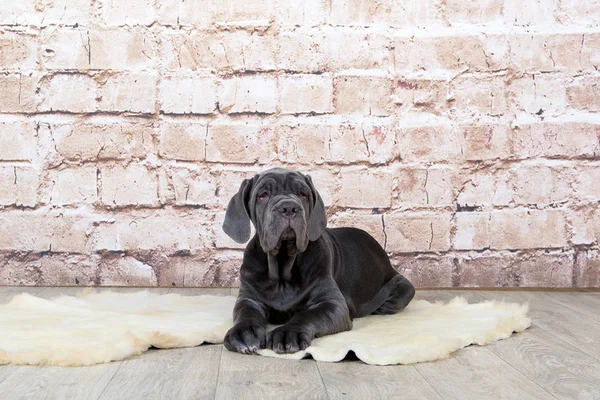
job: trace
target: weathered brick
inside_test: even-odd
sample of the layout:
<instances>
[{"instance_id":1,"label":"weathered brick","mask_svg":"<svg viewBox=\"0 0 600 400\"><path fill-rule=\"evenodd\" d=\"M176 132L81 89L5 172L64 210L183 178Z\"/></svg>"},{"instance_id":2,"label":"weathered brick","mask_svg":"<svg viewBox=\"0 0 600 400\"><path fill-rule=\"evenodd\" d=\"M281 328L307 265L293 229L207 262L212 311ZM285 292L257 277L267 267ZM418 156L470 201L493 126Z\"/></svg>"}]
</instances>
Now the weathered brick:
<instances>
[{"instance_id":1,"label":"weathered brick","mask_svg":"<svg viewBox=\"0 0 600 400\"><path fill-rule=\"evenodd\" d=\"M378 76L361 76L339 75L334 78L335 101L335 112L342 114L357 114L379 116L386 116L390 114L391 101L391 97L393 90L393 81L391 78Z\"/></svg>"},{"instance_id":2,"label":"weathered brick","mask_svg":"<svg viewBox=\"0 0 600 400\"><path fill-rule=\"evenodd\" d=\"M292 75L279 78L280 96L280 108L282 113L287 114L314 113L327 113L332 111L333 89L333 82L331 77L326 75Z\"/></svg>"},{"instance_id":3,"label":"weathered brick","mask_svg":"<svg viewBox=\"0 0 600 400\"><path fill-rule=\"evenodd\" d=\"M514 149L515 155L521 158L548 157L575 157L596 158L600 153L600 124L571 121L557 122L529 122L518 124L513 131L514 137Z\"/></svg>"},{"instance_id":4,"label":"weathered brick","mask_svg":"<svg viewBox=\"0 0 600 400\"><path fill-rule=\"evenodd\" d=\"M143 287L156 286L158 282L155 272L151 266L133 257L122 254L105 254L101 259L98 268L98 274L97 278L99 285L106 286L128 286L132 287L139 286Z\"/></svg>"},{"instance_id":5,"label":"weathered brick","mask_svg":"<svg viewBox=\"0 0 600 400\"><path fill-rule=\"evenodd\" d=\"M45 26L62 24L67 25L89 25L91 11L90 7L91 3L89 0L57 0L50 2L41 3L33 0L24 0L17 2L4 2L0 8L0 20L3 24L12 25L26 25Z\"/></svg>"},{"instance_id":6,"label":"weathered brick","mask_svg":"<svg viewBox=\"0 0 600 400\"><path fill-rule=\"evenodd\" d=\"M161 109L164 113L183 114L208 114L213 113L216 107L216 86L213 78L208 76L170 76L161 78L159 100L161 104Z\"/></svg>"},{"instance_id":7,"label":"weathered brick","mask_svg":"<svg viewBox=\"0 0 600 400\"><path fill-rule=\"evenodd\" d=\"M558 78L550 75L531 75L513 80L507 87L507 96L512 107L530 114L534 114L548 116L562 114L566 107L567 100L565 87L565 83Z\"/></svg>"},{"instance_id":8,"label":"weathered brick","mask_svg":"<svg viewBox=\"0 0 600 400\"><path fill-rule=\"evenodd\" d=\"M36 93L39 77L31 73L22 73L20 74L0 74L0 112L9 112L7 113L20 112L31 113L36 111L39 103L39 99Z\"/></svg>"},{"instance_id":9,"label":"weathered brick","mask_svg":"<svg viewBox=\"0 0 600 400\"><path fill-rule=\"evenodd\" d=\"M573 279L573 286L579 288L598 288L600 285L600 252L597 250L589 250L585 251L576 252Z\"/></svg>"},{"instance_id":10,"label":"weathered brick","mask_svg":"<svg viewBox=\"0 0 600 400\"><path fill-rule=\"evenodd\" d=\"M89 251L88 238L88 232L91 228L93 223L101 218L83 214L76 210L62 210L45 213L41 211L13 211L0 214L0 225L4 228L0 234L0 250L11 251L27 251L40 252L49 251L83 253Z\"/></svg>"},{"instance_id":11,"label":"weathered brick","mask_svg":"<svg viewBox=\"0 0 600 400\"><path fill-rule=\"evenodd\" d=\"M160 130L161 131L159 152L162 157L171 159L191 161L201 161L205 159L206 146L205 144L208 128L208 123L182 122L172 122L162 121Z\"/></svg>"},{"instance_id":12,"label":"weathered brick","mask_svg":"<svg viewBox=\"0 0 600 400\"><path fill-rule=\"evenodd\" d=\"M600 112L600 85L597 77L583 77L581 78L576 78L572 84L567 87L567 92L568 102L570 106L576 109L584 110L592 112Z\"/></svg>"},{"instance_id":13,"label":"weathered brick","mask_svg":"<svg viewBox=\"0 0 600 400\"><path fill-rule=\"evenodd\" d=\"M489 71L498 71L508 68L508 41L505 35L461 35L459 36L439 36L435 37L427 36L401 36L395 38L395 61L396 69L401 70L413 71L422 70L426 71L447 70L457 71L468 68L468 72Z\"/></svg>"},{"instance_id":14,"label":"weathered brick","mask_svg":"<svg viewBox=\"0 0 600 400\"><path fill-rule=\"evenodd\" d=\"M17 254L10 255L5 262L0 255L0 264L4 264L4 269L0 268L0 285L31 286L92 286L98 283L96 277L98 261L98 256L62 253L58 254L52 253L29 253L22 255Z\"/></svg>"},{"instance_id":15,"label":"weathered brick","mask_svg":"<svg viewBox=\"0 0 600 400\"><path fill-rule=\"evenodd\" d=\"M155 113L156 97L157 77L155 73L122 73L109 76L106 81L102 86L102 97L99 104L99 110L103 111L116 112Z\"/></svg>"},{"instance_id":16,"label":"weathered brick","mask_svg":"<svg viewBox=\"0 0 600 400\"><path fill-rule=\"evenodd\" d=\"M176 205L189 205L211 207L218 204L216 196L217 187L216 183L216 179L205 170L182 168L173 168L167 172L172 182L174 193L174 200Z\"/></svg>"},{"instance_id":17,"label":"weathered brick","mask_svg":"<svg viewBox=\"0 0 600 400\"><path fill-rule=\"evenodd\" d=\"M446 251L450 249L450 239L451 213L446 213L416 212L412 213L384 215L385 231L387 235L387 251L401 253Z\"/></svg>"},{"instance_id":18,"label":"weathered brick","mask_svg":"<svg viewBox=\"0 0 600 400\"><path fill-rule=\"evenodd\" d=\"M276 81L273 77L257 76L245 76L222 80L223 87L219 102L220 110L226 113L275 113L277 105L277 85Z\"/></svg>"},{"instance_id":19,"label":"weathered brick","mask_svg":"<svg viewBox=\"0 0 600 400\"><path fill-rule=\"evenodd\" d=\"M357 25L362 26L374 24L387 24L393 26L403 27L407 25L419 25L427 23L442 22L442 18L440 14L440 10L435 1L426 0L419 2L402 3L392 0L383 0L375 2L367 0L332 0L330 4L331 13L330 18L330 23L337 25Z\"/></svg>"},{"instance_id":20,"label":"weathered brick","mask_svg":"<svg viewBox=\"0 0 600 400\"><path fill-rule=\"evenodd\" d=\"M520 255L510 255L506 254L477 256L472 258L460 258L454 273L456 286L467 287L571 287L573 271L573 254L537 254L532 257Z\"/></svg>"},{"instance_id":21,"label":"weathered brick","mask_svg":"<svg viewBox=\"0 0 600 400\"><path fill-rule=\"evenodd\" d=\"M507 103L505 83L505 78L501 76L474 80L472 76L463 75L453 80L450 86L449 93L449 99L453 100L453 107L457 112L469 115L478 115L482 114L496 116L505 114L507 110Z\"/></svg>"},{"instance_id":22,"label":"weathered brick","mask_svg":"<svg viewBox=\"0 0 600 400\"><path fill-rule=\"evenodd\" d=\"M600 43L599 35L590 35L587 41L584 34L557 34L553 35L533 34L521 34L510 37L511 46L511 52L510 56L512 68L520 71L535 72L568 71L594 70L597 62L594 58L594 53L598 51Z\"/></svg>"},{"instance_id":23,"label":"weathered brick","mask_svg":"<svg viewBox=\"0 0 600 400\"><path fill-rule=\"evenodd\" d=\"M393 69L392 60L391 41L388 36L364 31L349 31L345 29L316 28L305 30L299 29L281 33L278 39L279 51L277 55L277 63L279 67L285 70L304 72L313 72L334 71L352 69L374 69L389 70Z\"/></svg>"},{"instance_id":24,"label":"weathered brick","mask_svg":"<svg viewBox=\"0 0 600 400\"><path fill-rule=\"evenodd\" d=\"M518 249L541 248L554 248L567 246L568 241L564 211L555 209L543 210L509 210L499 210L491 212L490 229L490 245L492 249Z\"/></svg>"},{"instance_id":25,"label":"weathered brick","mask_svg":"<svg viewBox=\"0 0 600 400\"><path fill-rule=\"evenodd\" d=\"M398 135L398 143L395 150L398 152L398 157L404 161L418 161L422 162L441 161L452 161L462 158L461 149L462 138L459 135L458 131L448 124L442 123L429 122L420 124L417 126L404 126L401 120Z\"/></svg>"},{"instance_id":26,"label":"weathered brick","mask_svg":"<svg viewBox=\"0 0 600 400\"><path fill-rule=\"evenodd\" d=\"M542 204L559 203L567 201L572 191L571 185L573 179L569 168L559 168L542 165L524 165L512 169L509 179L511 189L511 197L509 201L519 204Z\"/></svg>"},{"instance_id":27,"label":"weathered brick","mask_svg":"<svg viewBox=\"0 0 600 400\"><path fill-rule=\"evenodd\" d=\"M392 97L393 102L403 110L411 111L416 110L420 112L429 112L440 115L450 109L451 103L448 99L448 84L446 80L414 79L409 79L401 78L395 84L395 88Z\"/></svg>"},{"instance_id":28,"label":"weathered brick","mask_svg":"<svg viewBox=\"0 0 600 400\"><path fill-rule=\"evenodd\" d=\"M600 22L600 1L596 0L591 0L583 2L575 0L564 0L556 4L557 9L556 12L558 21L564 24L572 24L580 26L597 26Z\"/></svg>"},{"instance_id":29,"label":"weathered brick","mask_svg":"<svg viewBox=\"0 0 600 400\"><path fill-rule=\"evenodd\" d=\"M276 158L274 130L264 125L244 123L237 124L221 124L209 125L206 140L206 160L212 162L222 162L248 164L252 164L256 162L263 163L267 163ZM232 143L236 143L235 148L232 148Z\"/></svg>"},{"instance_id":30,"label":"weathered brick","mask_svg":"<svg viewBox=\"0 0 600 400\"><path fill-rule=\"evenodd\" d=\"M502 15L504 0L485 0L474 2L465 2L461 0L447 0L444 4L444 14L450 24L470 23L475 24L483 24L502 21L503 17Z\"/></svg>"},{"instance_id":31,"label":"weathered brick","mask_svg":"<svg viewBox=\"0 0 600 400\"><path fill-rule=\"evenodd\" d=\"M99 85L92 76L81 74L58 74L47 76L41 83L41 90L40 94L42 101L40 108L41 111L60 111L86 113L97 111L98 107L97 102L100 90Z\"/></svg>"},{"instance_id":32,"label":"weathered brick","mask_svg":"<svg viewBox=\"0 0 600 400\"><path fill-rule=\"evenodd\" d=\"M90 65L91 69L132 70L140 70L153 67L157 58L157 49L153 34L149 31L136 29L136 30L119 29L105 30L93 29L89 31L89 40L88 44L90 53L89 55Z\"/></svg>"},{"instance_id":33,"label":"weathered brick","mask_svg":"<svg viewBox=\"0 0 600 400\"><path fill-rule=\"evenodd\" d=\"M133 251L158 250L166 254L189 252L193 253L203 251L210 246L211 240L209 231L206 227L207 216L195 209L193 214L187 215L172 215L161 213L155 213L151 216L140 217L139 215L119 215L112 224L101 224L95 229L91 238L95 251Z\"/></svg>"},{"instance_id":34,"label":"weathered brick","mask_svg":"<svg viewBox=\"0 0 600 400\"><path fill-rule=\"evenodd\" d=\"M130 165L126 167L118 165L104 167L100 169L101 177L101 199L104 204L112 206L126 206L130 205L147 206L156 206L158 202L157 193L157 177L155 172L148 170L144 165Z\"/></svg>"},{"instance_id":35,"label":"weathered brick","mask_svg":"<svg viewBox=\"0 0 600 400\"><path fill-rule=\"evenodd\" d=\"M139 0L122 2L109 0L102 0L97 3L99 13L98 17L101 23L107 26L138 25L151 25L156 19L156 13L154 1L150 0Z\"/></svg>"},{"instance_id":36,"label":"weathered brick","mask_svg":"<svg viewBox=\"0 0 600 400\"><path fill-rule=\"evenodd\" d=\"M173 258L174 263L177 259L176 267L184 271L184 286L199 287L239 287L239 270L242 263L243 252L238 250L221 250L209 258L183 257Z\"/></svg>"},{"instance_id":37,"label":"weathered brick","mask_svg":"<svg viewBox=\"0 0 600 400\"><path fill-rule=\"evenodd\" d=\"M486 212L460 212L456 214L456 232L453 238L453 248L459 250L479 250L489 248L490 239L489 234L489 229L490 213Z\"/></svg>"},{"instance_id":38,"label":"weathered brick","mask_svg":"<svg viewBox=\"0 0 600 400\"><path fill-rule=\"evenodd\" d=\"M393 205L402 207L421 206L446 206L451 205L456 194L454 189L455 171L453 168L443 167L433 167L426 169L420 169L412 167L400 167L394 170L393 174L395 178L396 186L393 192Z\"/></svg>"},{"instance_id":39,"label":"weathered brick","mask_svg":"<svg viewBox=\"0 0 600 400\"><path fill-rule=\"evenodd\" d=\"M59 170L55 169L51 171L49 178L52 182L51 197L51 204L56 205L65 205L83 202L91 203L95 201L97 197L97 172L95 166L83 166L81 167L70 168Z\"/></svg>"},{"instance_id":40,"label":"weathered brick","mask_svg":"<svg viewBox=\"0 0 600 400\"><path fill-rule=\"evenodd\" d=\"M0 122L0 161L31 161L36 155L35 147L36 143L35 134L35 125L30 121L18 121Z\"/></svg>"},{"instance_id":41,"label":"weathered brick","mask_svg":"<svg viewBox=\"0 0 600 400\"><path fill-rule=\"evenodd\" d=\"M451 257L435 257L427 255L420 255L416 256L410 255L396 255L391 258L391 263L398 272L402 274L417 288L447 288L452 287L452 282L453 260Z\"/></svg>"},{"instance_id":42,"label":"weathered brick","mask_svg":"<svg viewBox=\"0 0 600 400\"><path fill-rule=\"evenodd\" d=\"M93 122L84 120L70 124L51 124L52 136L57 151L61 156L70 160L85 161L116 159L145 158L152 151L153 147L152 139L154 127L152 122L141 121L131 122Z\"/></svg>"},{"instance_id":43,"label":"weathered brick","mask_svg":"<svg viewBox=\"0 0 600 400\"><path fill-rule=\"evenodd\" d=\"M273 9L275 0L245 0L236 2L233 1L227 3L221 2L214 2L214 15L215 21L219 24L223 23L227 24L242 25L268 25L273 18Z\"/></svg>"},{"instance_id":44,"label":"weathered brick","mask_svg":"<svg viewBox=\"0 0 600 400\"><path fill-rule=\"evenodd\" d=\"M74 70L82 70L90 68L91 55L90 50L90 31L86 28L58 28L50 30L43 30L40 37L40 57L43 66L49 69Z\"/></svg>"},{"instance_id":45,"label":"weathered brick","mask_svg":"<svg viewBox=\"0 0 600 400\"><path fill-rule=\"evenodd\" d=\"M576 176L575 190L578 197L588 200L595 201L600 200L600 165L591 165L587 166L582 166L577 169Z\"/></svg>"},{"instance_id":46,"label":"weathered brick","mask_svg":"<svg viewBox=\"0 0 600 400\"><path fill-rule=\"evenodd\" d=\"M367 120L363 120L361 124L346 123L338 127L334 125L330 133L330 142L327 144L330 152L330 161L337 164L341 164L365 161L375 164L384 164L392 160L394 156L394 147L396 143L396 134L395 130L389 121Z\"/></svg>"},{"instance_id":47,"label":"weathered brick","mask_svg":"<svg viewBox=\"0 0 600 400\"><path fill-rule=\"evenodd\" d=\"M0 206L8 206L12 205L21 206L32 207L36 205L38 200L37 190L39 185L39 172L35 168L19 166L0 166Z\"/></svg>"},{"instance_id":48,"label":"weathered brick","mask_svg":"<svg viewBox=\"0 0 600 400\"><path fill-rule=\"evenodd\" d=\"M568 210L567 215L569 224L571 228L571 242L575 245L590 245L596 243L599 238L600 240L600 212L596 207L581 205Z\"/></svg>"},{"instance_id":49,"label":"weathered brick","mask_svg":"<svg viewBox=\"0 0 600 400\"><path fill-rule=\"evenodd\" d=\"M340 213L334 215L328 219L328 227L351 227L361 229L365 231L375 238L383 248L385 246L386 238L383 229L383 215L367 215L344 213Z\"/></svg>"},{"instance_id":50,"label":"weathered brick","mask_svg":"<svg viewBox=\"0 0 600 400\"><path fill-rule=\"evenodd\" d=\"M336 197L338 202L348 207L362 208L383 207L390 207L391 203L391 198L392 178L388 171L382 170L349 169L342 172L340 178L340 189Z\"/></svg>"},{"instance_id":51,"label":"weathered brick","mask_svg":"<svg viewBox=\"0 0 600 400\"><path fill-rule=\"evenodd\" d=\"M2 52L0 52L0 70L29 70L36 68L37 54L37 50L36 35L23 32L13 32L0 30L0 48L2 48Z\"/></svg>"},{"instance_id":52,"label":"weathered brick","mask_svg":"<svg viewBox=\"0 0 600 400\"><path fill-rule=\"evenodd\" d=\"M538 0L527 3L527 7L523 7L523 2L519 0L505 0L503 6L502 10L506 23L519 26L542 25L553 24L556 18L554 14L555 8L557 3L553 0Z\"/></svg>"},{"instance_id":53,"label":"weathered brick","mask_svg":"<svg viewBox=\"0 0 600 400\"><path fill-rule=\"evenodd\" d=\"M464 176L463 180L457 182L459 189L458 188L457 205L466 208L473 207L478 207L496 205L507 205L514 200L514 190L510 187L509 176L509 172L507 168L485 169L475 172L471 172Z\"/></svg>"},{"instance_id":54,"label":"weathered brick","mask_svg":"<svg viewBox=\"0 0 600 400\"><path fill-rule=\"evenodd\" d=\"M275 20L278 24L285 25L315 26L324 22L327 15L327 4L325 0L279 0L274 3Z\"/></svg>"},{"instance_id":55,"label":"weathered brick","mask_svg":"<svg viewBox=\"0 0 600 400\"><path fill-rule=\"evenodd\" d=\"M278 138L277 154L280 161L290 163L313 164L321 164L331 159L329 144L333 144L330 140L332 133L335 128L331 125L326 123L298 123L295 121L290 123L283 123L275 127L275 133Z\"/></svg>"},{"instance_id":56,"label":"weathered brick","mask_svg":"<svg viewBox=\"0 0 600 400\"><path fill-rule=\"evenodd\" d=\"M460 125L457 129L462 132L464 140L464 145L462 151L466 160L473 160L477 161L481 160L500 159L504 159L509 158L512 152L512 139L510 129L505 124L489 123L475 123L471 124Z\"/></svg>"},{"instance_id":57,"label":"weathered brick","mask_svg":"<svg viewBox=\"0 0 600 400\"><path fill-rule=\"evenodd\" d=\"M177 31L167 32L161 36L161 53L160 62L169 70L188 69L192 70L233 71L268 71L276 69L275 56L275 39L273 35L257 32L249 32L244 30L230 31L218 33L199 31Z\"/></svg>"},{"instance_id":58,"label":"weathered brick","mask_svg":"<svg viewBox=\"0 0 600 400\"><path fill-rule=\"evenodd\" d=\"M164 25L177 26L193 26L197 29L205 28L210 26L214 23L213 10L214 3L201 0L168 0L156 3L159 23Z\"/></svg>"}]
</instances>

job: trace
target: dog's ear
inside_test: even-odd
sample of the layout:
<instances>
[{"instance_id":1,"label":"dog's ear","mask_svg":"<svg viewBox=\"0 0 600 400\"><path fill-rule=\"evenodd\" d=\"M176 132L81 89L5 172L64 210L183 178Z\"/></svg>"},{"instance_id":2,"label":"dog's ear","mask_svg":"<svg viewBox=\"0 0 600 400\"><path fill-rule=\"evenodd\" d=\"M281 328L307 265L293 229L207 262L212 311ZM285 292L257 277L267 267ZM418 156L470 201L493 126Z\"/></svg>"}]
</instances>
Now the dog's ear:
<instances>
[{"instance_id":1,"label":"dog's ear","mask_svg":"<svg viewBox=\"0 0 600 400\"><path fill-rule=\"evenodd\" d=\"M249 179L244 179L237 194L232 197L228 205L223 225L223 231L236 242L241 244L247 242L251 234L251 229L249 212L248 207L249 196L251 191L253 180Z\"/></svg>"},{"instance_id":2,"label":"dog's ear","mask_svg":"<svg viewBox=\"0 0 600 400\"><path fill-rule=\"evenodd\" d=\"M314 241L318 239L326 228L327 222L325 207L324 203L319 194L313 185L312 180L310 176L306 175L306 181L310 188L312 193L313 201L313 208L312 212L308 221L308 237L310 241Z\"/></svg>"}]
</instances>

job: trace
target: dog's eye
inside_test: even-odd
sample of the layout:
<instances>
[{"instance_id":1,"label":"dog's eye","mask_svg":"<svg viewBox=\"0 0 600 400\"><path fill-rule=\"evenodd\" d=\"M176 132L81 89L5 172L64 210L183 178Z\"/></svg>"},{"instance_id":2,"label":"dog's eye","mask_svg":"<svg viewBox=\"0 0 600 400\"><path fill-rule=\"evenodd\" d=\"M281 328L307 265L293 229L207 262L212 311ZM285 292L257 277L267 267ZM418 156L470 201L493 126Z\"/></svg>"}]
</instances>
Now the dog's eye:
<instances>
[{"instance_id":1,"label":"dog's eye","mask_svg":"<svg viewBox=\"0 0 600 400\"><path fill-rule=\"evenodd\" d=\"M258 196L259 201L260 200L266 200L264 199L268 198L268 193L265 192L263 193Z\"/></svg>"},{"instance_id":2,"label":"dog's eye","mask_svg":"<svg viewBox=\"0 0 600 400\"><path fill-rule=\"evenodd\" d=\"M306 193L302 192L300 192L299 195L302 199L307 199L307 197Z\"/></svg>"}]
</instances>

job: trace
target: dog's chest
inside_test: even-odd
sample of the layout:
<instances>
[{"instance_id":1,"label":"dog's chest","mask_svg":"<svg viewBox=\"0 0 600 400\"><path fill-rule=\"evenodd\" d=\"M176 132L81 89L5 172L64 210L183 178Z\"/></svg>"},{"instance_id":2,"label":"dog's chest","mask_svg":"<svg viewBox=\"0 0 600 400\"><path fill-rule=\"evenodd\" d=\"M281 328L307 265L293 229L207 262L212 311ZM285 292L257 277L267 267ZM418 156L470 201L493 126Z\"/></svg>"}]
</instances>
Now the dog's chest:
<instances>
[{"instance_id":1,"label":"dog's chest","mask_svg":"<svg viewBox=\"0 0 600 400\"><path fill-rule=\"evenodd\" d=\"M261 300L270 307L276 310L283 312L294 310L302 308L306 292L300 286L290 282L281 281L279 282L269 282L269 284L264 287L260 294Z\"/></svg>"}]
</instances>

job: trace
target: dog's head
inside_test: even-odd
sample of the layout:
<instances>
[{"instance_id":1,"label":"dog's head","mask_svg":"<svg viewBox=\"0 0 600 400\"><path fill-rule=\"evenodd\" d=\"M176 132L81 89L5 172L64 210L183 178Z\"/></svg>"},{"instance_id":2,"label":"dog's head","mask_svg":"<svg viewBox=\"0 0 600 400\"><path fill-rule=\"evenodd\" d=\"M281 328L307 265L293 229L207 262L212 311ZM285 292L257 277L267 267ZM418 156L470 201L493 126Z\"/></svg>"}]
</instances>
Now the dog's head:
<instances>
[{"instance_id":1,"label":"dog's head","mask_svg":"<svg viewBox=\"0 0 600 400\"><path fill-rule=\"evenodd\" d=\"M314 187L311 178L298 172L281 168L273 168L243 181L237 194L230 200L223 225L224 231L234 240L239 243L244 243L250 238L251 230L250 223L254 223L262 249L267 253L277 253L283 241L294 243L297 252L303 252L308 245L309 241L314 241L319 238L326 226L326 217L324 204L319 194Z\"/></svg>"}]
</instances>

